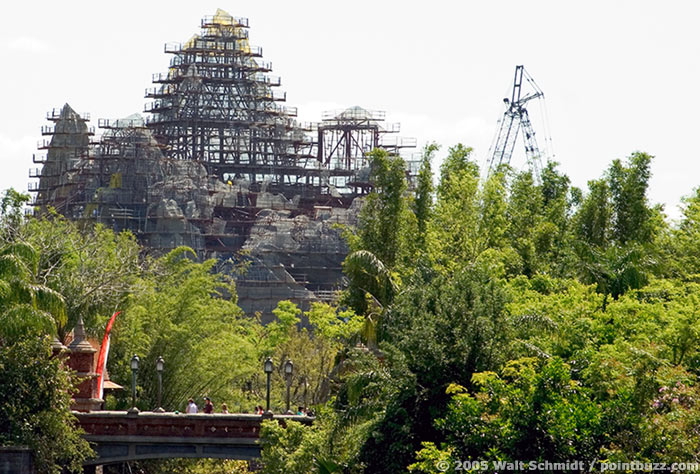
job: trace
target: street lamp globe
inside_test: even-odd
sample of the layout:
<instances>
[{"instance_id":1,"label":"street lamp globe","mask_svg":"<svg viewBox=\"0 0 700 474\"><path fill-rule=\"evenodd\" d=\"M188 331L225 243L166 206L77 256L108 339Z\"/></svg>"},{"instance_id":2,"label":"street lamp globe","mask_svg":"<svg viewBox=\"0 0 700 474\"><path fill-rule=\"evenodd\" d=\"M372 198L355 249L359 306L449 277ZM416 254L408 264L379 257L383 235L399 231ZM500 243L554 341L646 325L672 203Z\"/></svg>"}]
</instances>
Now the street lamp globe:
<instances>
[{"instance_id":1,"label":"street lamp globe","mask_svg":"<svg viewBox=\"0 0 700 474\"><path fill-rule=\"evenodd\" d=\"M272 360L269 356L264 363L264 371L266 374L266 414L270 414L270 383L271 375L273 371L273 364Z\"/></svg>"},{"instance_id":2,"label":"street lamp globe","mask_svg":"<svg viewBox=\"0 0 700 474\"><path fill-rule=\"evenodd\" d=\"M162 357L163 356L159 356L156 361L156 366L158 385L158 407L153 411L156 412L161 413L165 411L162 407L162 375L164 368L164 361Z\"/></svg>"},{"instance_id":3,"label":"street lamp globe","mask_svg":"<svg viewBox=\"0 0 700 474\"><path fill-rule=\"evenodd\" d=\"M136 382L140 359L137 355L134 355L130 362L130 366L132 373L132 407L127 411L131 415L135 415L139 413L139 410L136 406Z\"/></svg>"},{"instance_id":4,"label":"street lamp globe","mask_svg":"<svg viewBox=\"0 0 700 474\"><path fill-rule=\"evenodd\" d=\"M293 370L293 362L288 358L284 365L284 370L286 378L286 413L291 415L290 406L290 389Z\"/></svg>"},{"instance_id":5,"label":"street lamp globe","mask_svg":"<svg viewBox=\"0 0 700 474\"><path fill-rule=\"evenodd\" d=\"M264 365L264 372L267 374L271 374L273 371L273 363L271 358L269 357L265 360Z\"/></svg>"}]
</instances>

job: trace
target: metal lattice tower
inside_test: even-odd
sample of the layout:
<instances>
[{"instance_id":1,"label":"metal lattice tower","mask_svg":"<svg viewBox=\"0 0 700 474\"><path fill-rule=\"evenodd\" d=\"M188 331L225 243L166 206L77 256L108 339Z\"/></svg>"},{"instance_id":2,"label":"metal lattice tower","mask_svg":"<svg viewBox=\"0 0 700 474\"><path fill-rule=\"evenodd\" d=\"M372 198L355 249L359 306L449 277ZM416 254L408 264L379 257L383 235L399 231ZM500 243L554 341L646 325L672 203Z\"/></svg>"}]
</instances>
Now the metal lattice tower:
<instances>
[{"instance_id":1,"label":"metal lattice tower","mask_svg":"<svg viewBox=\"0 0 700 474\"><path fill-rule=\"evenodd\" d=\"M535 134L526 106L529 101L539 98L544 98L544 94L539 88L530 75L524 69L523 65L516 66L511 99L503 98L507 107L500 122L500 128L489 152L488 165L490 170L497 168L502 164L510 164L511 159L520 129L522 128L527 161L535 179L539 181L542 167L541 154L536 141ZM523 77L530 85L532 90L522 94L523 88Z\"/></svg>"},{"instance_id":2,"label":"metal lattice tower","mask_svg":"<svg viewBox=\"0 0 700 474\"><path fill-rule=\"evenodd\" d=\"M145 106L145 111L154 114L147 122L155 137L163 146L165 155L176 159L201 161L210 172L222 178L226 175L248 179L252 182L268 179L280 183L291 176L271 172L271 168L288 171L304 166L303 157L311 158L311 140L293 118L297 113L296 108L278 105L286 99L286 94L273 89L281 84L281 78L267 74L272 70L271 64L262 60L262 48L248 44L248 19L236 18L218 9L216 15L205 17L201 23L202 31L183 44L166 44L164 52L173 54L168 73L154 74L153 81L157 86L146 91L146 97L155 100Z\"/></svg>"},{"instance_id":3,"label":"metal lattice tower","mask_svg":"<svg viewBox=\"0 0 700 474\"><path fill-rule=\"evenodd\" d=\"M322 120L317 126L318 134L316 154L318 162L331 173L331 184L341 189L352 188L365 193L369 187L367 154L375 148L383 148L391 154L399 155L401 149L416 147L416 138L404 138L396 135L400 130L400 123L385 123L386 112L376 110L368 110L358 106L354 106L343 110L327 111L323 113ZM365 169L367 176L363 176L362 170Z\"/></svg>"}]
</instances>

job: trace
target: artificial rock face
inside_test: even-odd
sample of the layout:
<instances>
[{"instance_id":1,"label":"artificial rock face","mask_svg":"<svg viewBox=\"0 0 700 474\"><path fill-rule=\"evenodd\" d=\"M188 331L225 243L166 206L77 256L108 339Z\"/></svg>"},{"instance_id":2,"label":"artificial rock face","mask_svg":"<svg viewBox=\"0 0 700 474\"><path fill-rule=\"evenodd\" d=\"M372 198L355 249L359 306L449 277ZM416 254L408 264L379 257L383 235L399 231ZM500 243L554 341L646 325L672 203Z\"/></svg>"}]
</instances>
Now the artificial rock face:
<instances>
[{"instance_id":1,"label":"artificial rock face","mask_svg":"<svg viewBox=\"0 0 700 474\"><path fill-rule=\"evenodd\" d=\"M39 185L38 201L59 202L71 195L71 179L81 159L88 151L90 138L87 123L66 103L61 110L53 128L52 138L47 148L46 160L42 169Z\"/></svg>"},{"instance_id":2,"label":"artificial rock face","mask_svg":"<svg viewBox=\"0 0 700 474\"><path fill-rule=\"evenodd\" d=\"M36 200L57 208L67 217L104 223L117 231L128 230L135 234L143 245L159 254L182 245L190 246L203 257L231 258L248 261L248 272L238 277L239 303L247 313L261 312L267 320L278 301L289 298L306 308L311 301L332 298L331 291L339 287L342 276L341 264L348 250L337 224L353 225L357 214L355 207L347 209L337 190L323 199L336 199L335 206L318 206L314 200L305 202L298 188L275 193L270 182L253 183L243 178L223 180L209 173L202 162L169 158L138 114L115 121L97 143L91 144L86 123L66 104L55 127L63 133L54 135L41 179L41 192Z\"/></svg>"}]
</instances>

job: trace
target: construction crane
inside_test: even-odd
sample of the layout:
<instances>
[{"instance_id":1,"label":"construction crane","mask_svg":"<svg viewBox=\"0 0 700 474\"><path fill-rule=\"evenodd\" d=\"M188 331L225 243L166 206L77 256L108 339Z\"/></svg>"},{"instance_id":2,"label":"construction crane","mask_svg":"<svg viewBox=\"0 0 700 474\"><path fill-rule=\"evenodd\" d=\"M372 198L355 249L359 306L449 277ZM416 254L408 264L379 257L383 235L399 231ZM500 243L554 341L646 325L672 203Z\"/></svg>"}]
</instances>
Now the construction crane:
<instances>
[{"instance_id":1,"label":"construction crane","mask_svg":"<svg viewBox=\"0 0 700 474\"><path fill-rule=\"evenodd\" d=\"M544 98L544 94L529 74L525 70L523 65L516 66L511 98L504 98L503 100L507 107L500 122L500 127L497 135L489 150L488 159L489 172L503 164L510 164L511 159L520 129L522 128L527 162L536 182L540 182L542 166L540 152L526 106L533 99ZM523 78L529 86L523 96Z\"/></svg>"}]
</instances>

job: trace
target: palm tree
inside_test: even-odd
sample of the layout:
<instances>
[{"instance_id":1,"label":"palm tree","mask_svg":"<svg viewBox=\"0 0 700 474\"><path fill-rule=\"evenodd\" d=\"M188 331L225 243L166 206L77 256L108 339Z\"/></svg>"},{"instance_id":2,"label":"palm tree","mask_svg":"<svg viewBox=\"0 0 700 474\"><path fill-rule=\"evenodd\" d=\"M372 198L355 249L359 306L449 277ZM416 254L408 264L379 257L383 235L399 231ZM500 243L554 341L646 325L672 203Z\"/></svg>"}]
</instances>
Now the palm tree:
<instances>
[{"instance_id":1,"label":"palm tree","mask_svg":"<svg viewBox=\"0 0 700 474\"><path fill-rule=\"evenodd\" d=\"M648 271L654 264L653 259L643 247L637 244L629 244L624 246L614 245L607 248L602 248L592 245L580 244L577 249L579 257L582 281L597 284L596 291L604 295L602 307L603 312L607 305L608 295L615 299L631 289L638 289L645 285L648 279Z\"/></svg>"},{"instance_id":2,"label":"palm tree","mask_svg":"<svg viewBox=\"0 0 700 474\"><path fill-rule=\"evenodd\" d=\"M343 269L350 282L346 295L347 302L357 313L365 315L365 323L362 336L372 348L376 343L376 327L383 312L392 302L399 289L391 272L377 256L368 250L358 250L348 255L343 263Z\"/></svg>"},{"instance_id":3,"label":"palm tree","mask_svg":"<svg viewBox=\"0 0 700 474\"><path fill-rule=\"evenodd\" d=\"M62 296L53 290L37 282L36 277L38 271L39 255L31 245L25 243L16 242L7 244L0 249L0 344L6 344L21 337L32 335L47 334L56 335L58 327L66 324L66 314L65 303Z\"/></svg>"}]
</instances>

